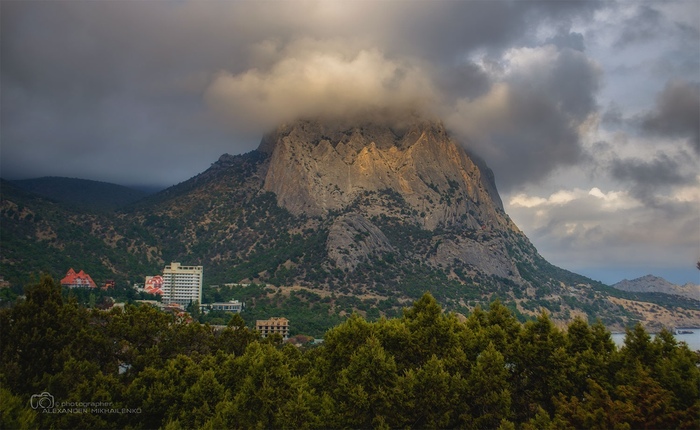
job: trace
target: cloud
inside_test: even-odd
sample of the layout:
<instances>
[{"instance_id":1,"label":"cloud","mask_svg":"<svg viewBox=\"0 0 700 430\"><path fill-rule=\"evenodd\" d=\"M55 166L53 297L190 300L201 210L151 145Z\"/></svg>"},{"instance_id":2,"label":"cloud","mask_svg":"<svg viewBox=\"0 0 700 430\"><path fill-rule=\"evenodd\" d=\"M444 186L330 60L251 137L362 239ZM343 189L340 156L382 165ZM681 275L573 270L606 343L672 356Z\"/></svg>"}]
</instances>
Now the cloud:
<instances>
[{"instance_id":1,"label":"cloud","mask_svg":"<svg viewBox=\"0 0 700 430\"><path fill-rule=\"evenodd\" d=\"M585 43L583 35L581 33L573 32L566 32L562 33L558 33L554 36L546 40L546 44L551 44L556 46L560 48L569 48L581 52L585 51Z\"/></svg>"},{"instance_id":2,"label":"cloud","mask_svg":"<svg viewBox=\"0 0 700 430\"><path fill-rule=\"evenodd\" d=\"M700 214L697 210L700 200L700 185L696 184L683 186L666 195L663 210L647 207L626 190L603 190L597 187L586 190L578 188L559 190L547 196L520 193L506 199L506 210L520 227L524 228L546 258L555 264L575 270L609 266L613 260L617 269L639 266L648 272L656 268L682 267L691 263L697 257L698 247L697 239L700 235Z\"/></svg>"},{"instance_id":3,"label":"cloud","mask_svg":"<svg viewBox=\"0 0 700 430\"><path fill-rule=\"evenodd\" d=\"M603 85L602 67L592 56L587 25L610 12L612 6L596 2L456 2L420 3L308 1L270 5L263 2L182 2L167 3L95 2L11 2L3 5L1 49L3 173L14 177L45 172L58 175L73 174L78 166L96 166L89 173L106 175L112 165L109 180L143 174L146 182L156 173L139 161L169 154L187 154L187 161L158 181L176 182L195 174L223 152L239 153L254 148L263 132L296 116L335 115L357 112L369 106L423 111L440 116L470 149L482 156L495 172L501 192L543 181L558 169L576 165L590 155L582 148L583 127L598 110L597 98ZM678 135L696 132L690 113L681 120L675 113L683 106L694 106L665 90L644 121L649 132ZM697 30L687 11L654 4L662 17L655 22L667 29L678 23L674 38ZM624 23L644 8L624 8ZM51 163L62 154L70 154L70 161ZM618 118L630 117L622 103Z\"/></svg>"},{"instance_id":4,"label":"cloud","mask_svg":"<svg viewBox=\"0 0 700 430\"><path fill-rule=\"evenodd\" d=\"M663 15L656 9L648 5L642 5L635 9L626 22L618 39L615 43L616 48L622 48L632 44L646 42L653 39L658 34L658 30L663 20Z\"/></svg>"},{"instance_id":5,"label":"cloud","mask_svg":"<svg viewBox=\"0 0 700 430\"><path fill-rule=\"evenodd\" d=\"M2 165L3 176L15 178L46 174L72 176L77 174L103 180L177 182L195 174L223 152L240 153L254 148L260 137L273 122L324 110L331 113L356 110L363 101L390 107L425 103L426 98L449 109L461 97L480 97L492 90L493 80L471 59L477 51L498 57L506 48L527 44L539 27L564 22L563 29L579 16L589 16L599 6L590 2L570 2L561 5L530 2L440 2L436 3L311 1L271 3L263 2L39 2L3 2L1 16L0 61ZM159 175L144 162L165 155L178 167ZM283 75L288 71L302 83L297 88ZM212 122L210 109L226 119ZM70 159L55 164L61 155ZM178 164L175 159L177 154L185 155ZM276 92L262 87L271 84Z\"/></svg>"},{"instance_id":6,"label":"cloud","mask_svg":"<svg viewBox=\"0 0 700 430\"><path fill-rule=\"evenodd\" d=\"M643 160L638 158L614 159L611 164L611 175L616 179L631 184L633 193L637 198L650 204L654 203L657 191L673 186L691 184L697 181L695 172L687 170L682 159L675 159L664 153L658 153L652 160Z\"/></svg>"},{"instance_id":7,"label":"cloud","mask_svg":"<svg viewBox=\"0 0 700 430\"><path fill-rule=\"evenodd\" d=\"M610 191L606 193L602 191L598 187L594 187L587 191L579 188L568 190L560 190L545 198L534 196L530 196L524 193L520 193L510 198L509 204L514 207L529 208L563 207L575 201L582 201L586 203L600 211L608 212L638 206L638 203L632 199L625 191Z\"/></svg>"},{"instance_id":8,"label":"cloud","mask_svg":"<svg viewBox=\"0 0 700 430\"><path fill-rule=\"evenodd\" d=\"M687 139L689 145L696 153L700 155L700 83L680 80L670 80L657 97L656 103L653 110L644 116L642 125L645 130L659 136Z\"/></svg>"},{"instance_id":9,"label":"cloud","mask_svg":"<svg viewBox=\"0 0 700 430\"><path fill-rule=\"evenodd\" d=\"M506 191L529 182L536 182L545 178L558 167L575 164L584 157L579 133L579 129L596 109L595 95L600 85L601 73L599 66L581 52L566 48L560 49L551 44L535 48L522 48L507 50L499 61L500 68L491 68L490 74L495 83L486 95L473 99L463 98L458 100L452 112L446 115L448 125L465 138L467 145L483 156L497 173L499 189Z\"/></svg>"},{"instance_id":10,"label":"cloud","mask_svg":"<svg viewBox=\"0 0 700 430\"><path fill-rule=\"evenodd\" d=\"M364 50L344 55L337 50L327 50L309 49L307 42L290 46L280 60L276 62L266 71L254 69L236 75L221 70L206 91L205 97L209 105L238 129L249 127L266 129L302 117L346 117L380 109L412 111L434 103L437 95L430 78L420 69L407 61L389 59L376 49Z\"/></svg>"}]
</instances>

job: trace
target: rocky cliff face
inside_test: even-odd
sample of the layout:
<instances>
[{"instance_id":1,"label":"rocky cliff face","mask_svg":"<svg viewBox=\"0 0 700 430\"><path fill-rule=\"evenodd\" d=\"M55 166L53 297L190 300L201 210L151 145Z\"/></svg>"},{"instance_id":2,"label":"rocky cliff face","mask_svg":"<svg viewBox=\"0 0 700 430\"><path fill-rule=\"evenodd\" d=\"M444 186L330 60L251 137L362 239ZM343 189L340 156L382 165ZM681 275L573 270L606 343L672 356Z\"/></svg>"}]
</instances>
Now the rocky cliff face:
<instances>
[{"instance_id":1,"label":"rocky cliff face","mask_svg":"<svg viewBox=\"0 0 700 430\"><path fill-rule=\"evenodd\" d=\"M348 207L365 193L391 190L399 194L410 207L412 218L426 229L433 230L440 225L447 226L460 222L472 227L481 227L487 222L496 223L499 228L515 228L503 215L503 207L490 174L485 174L447 133L439 122L416 121L401 129L385 125L368 123L350 126L309 121L301 121L279 127L274 133L266 137L260 149L271 153L270 166L265 180L264 189L276 193L279 204L295 214L323 215Z\"/></svg>"},{"instance_id":2,"label":"rocky cliff face","mask_svg":"<svg viewBox=\"0 0 700 430\"><path fill-rule=\"evenodd\" d=\"M330 229L327 246L330 257L338 267L353 270L363 258L391 253L395 247L378 226L370 220L380 217L400 217L403 224L413 224L426 231L471 231L471 236L442 237L442 233L436 234L431 253L422 257L433 266L449 265L455 260L497 276L517 279L517 268L508 254L506 242L500 234L482 234L500 232L521 233L504 212L491 172L475 163L439 122L415 120L398 127L388 124L366 123L348 125L307 121L300 121L280 127L264 139L259 150L270 154L270 161L263 188L276 194L278 204L296 215L303 214L327 219L331 215L348 212L354 214L335 218Z\"/></svg>"}]
</instances>

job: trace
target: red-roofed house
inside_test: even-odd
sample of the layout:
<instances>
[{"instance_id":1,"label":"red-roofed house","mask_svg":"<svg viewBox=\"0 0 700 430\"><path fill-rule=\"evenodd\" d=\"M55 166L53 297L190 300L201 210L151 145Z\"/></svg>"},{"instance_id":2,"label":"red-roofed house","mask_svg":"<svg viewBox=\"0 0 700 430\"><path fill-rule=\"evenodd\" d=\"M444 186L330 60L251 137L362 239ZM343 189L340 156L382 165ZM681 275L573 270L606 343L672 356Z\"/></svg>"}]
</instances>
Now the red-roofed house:
<instances>
[{"instance_id":1,"label":"red-roofed house","mask_svg":"<svg viewBox=\"0 0 700 430\"><path fill-rule=\"evenodd\" d=\"M77 274L71 267L66 275L60 282L62 286L66 286L72 288L96 288L96 285L92 278L82 270Z\"/></svg>"}]
</instances>

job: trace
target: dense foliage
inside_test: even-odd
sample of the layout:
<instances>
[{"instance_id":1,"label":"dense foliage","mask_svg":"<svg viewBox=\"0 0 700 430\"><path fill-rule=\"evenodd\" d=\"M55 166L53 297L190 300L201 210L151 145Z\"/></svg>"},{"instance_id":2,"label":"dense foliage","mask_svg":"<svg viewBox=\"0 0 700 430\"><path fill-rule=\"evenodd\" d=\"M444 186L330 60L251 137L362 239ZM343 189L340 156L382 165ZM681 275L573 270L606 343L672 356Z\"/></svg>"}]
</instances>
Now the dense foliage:
<instances>
[{"instance_id":1,"label":"dense foliage","mask_svg":"<svg viewBox=\"0 0 700 430\"><path fill-rule=\"evenodd\" d=\"M59 287L48 277L26 291L26 300L0 312L1 339L0 346L0 426L4 428L389 428L501 428L505 429L588 428L698 428L700 424L700 358L666 331L652 338L639 325L628 331L624 346L617 350L605 326L576 319L563 331L555 327L546 314L523 325L498 301L487 310L478 309L464 320L443 312L434 298L427 294L403 311L402 317L368 322L356 315L328 331L321 346L300 349L277 338L262 339L247 327L239 314L232 317L224 331L178 318L144 305L104 311L82 307L73 299L64 300ZM54 397L51 410L48 395Z\"/></svg>"}]
</instances>

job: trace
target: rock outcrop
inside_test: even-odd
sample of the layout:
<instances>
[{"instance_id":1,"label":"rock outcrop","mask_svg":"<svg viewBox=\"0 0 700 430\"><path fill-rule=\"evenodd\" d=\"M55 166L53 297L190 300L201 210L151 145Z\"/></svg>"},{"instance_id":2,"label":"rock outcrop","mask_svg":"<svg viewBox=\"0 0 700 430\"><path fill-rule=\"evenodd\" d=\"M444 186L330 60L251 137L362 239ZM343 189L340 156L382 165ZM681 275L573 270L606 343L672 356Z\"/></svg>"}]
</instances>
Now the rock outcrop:
<instances>
[{"instance_id":1,"label":"rock outcrop","mask_svg":"<svg viewBox=\"0 0 700 430\"><path fill-rule=\"evenodd\" d=\"M390 253L396 246L373 221L380 217L400 217L402 225L414 225L436 236L421 260L435 267L447 267L456 261L486 274L514 280L519 279L518 270L507 249L507 244L500 232L523 235L504 213L492 173L483 162L473 159L447 132L440 122L414 119L398 126L388 123L367 122L349 125L315 121L299 121L282 126L264 138L258 150L270 154L270 160L263 186L264 190L275 193L278 204L296 215L325 218L339 217L332 221L327 243L328 256L340 269L352 271L361 260ZM460 232L446 236L445 232Z\"/></svg>"},{"instance_id":2,"label":"rock outcrop","mask_svg":"<svg viewBox=\"0 0 700 430\"><path fill-rule=\"evenodd\" d=\"M279 204L294 214L321 216L350 206L363 193L391 190L399 194L411 209L412 216L420 225L429 230L458 223L464 223L475 228L490 224L502 228L516 228L504 215L491 172L483 172L458 143L449 136L440 122L416 121L399 130L388 125L368 123L345 127L341 124L330 124L313 121L300 121L282 126L264 139L259 150L271 153L271 159L263 189L276 193Z\"/></svg>"},{"instance_id":3,"label":"rock outcrop","mask_svg":"<svg viewBox=\"0 0 700 430\"><path fill-rule=\"evenodd\" d=\"M330 228L327 243L328 257L334 261L336 266L343 270L347 269L352 270L364 259L372 256L379 257L384 254L393 252L394 248L381 230L361 215L352 213L342 216L336 219Z\"/></svg>"}]
</instances>

